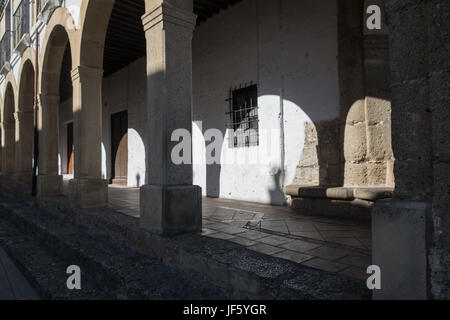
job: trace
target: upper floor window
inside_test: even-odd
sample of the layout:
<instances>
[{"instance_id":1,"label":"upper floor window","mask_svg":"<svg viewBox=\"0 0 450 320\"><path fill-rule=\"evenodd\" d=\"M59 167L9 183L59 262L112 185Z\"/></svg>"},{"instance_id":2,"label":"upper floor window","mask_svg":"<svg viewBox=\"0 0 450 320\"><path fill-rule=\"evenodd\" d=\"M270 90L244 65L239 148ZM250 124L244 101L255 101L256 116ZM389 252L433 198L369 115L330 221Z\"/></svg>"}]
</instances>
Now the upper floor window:
<instances>
[{"instance_id":1,"label":"upper floor window","mask_svg":"<svg viewBox=\"0 0 450 320\"><path fill-rule=\"evenodd\" d=\"M9 32L8 32L6 33L5 33L0 41L0 68L10 59L9 52Z\"/></svg>"},{"instance_id":2,"label":"upper floor window","mask_svg":"<svg viewBox=\"0 0 450 320\"><path fill-rule=\"evenodd\" d=\"M257 100L258 98L256 85L253 85L230 91L230 110L228 113L230 117L230 122L227 127L232 130L232 135L230 136L229 147L246 147L259 145L259 125Z\"/></svg>"},{"instance_id":3,"label":"upper floor window","mask_svg":"<svg viewBox=\"0 0 450 320\"><path fill-rule=\"evenodd\" d=\"M37 7L37 11L38 13L42 10L45 5L45 3L49 0L37 0L36 3Z\"/></svg>"},{"instance_id":4,"label":"upper floor window","mask_svg":"<svg viewBox=\"0 0 450 320\"><path fill-rule=\"evenodd\" d=\"M26 0L22 0L15 12L13 18L13 23L14 47L16 47L22 38L27 32L28 34L28 1Z\"/></svg>"}]
</instances>

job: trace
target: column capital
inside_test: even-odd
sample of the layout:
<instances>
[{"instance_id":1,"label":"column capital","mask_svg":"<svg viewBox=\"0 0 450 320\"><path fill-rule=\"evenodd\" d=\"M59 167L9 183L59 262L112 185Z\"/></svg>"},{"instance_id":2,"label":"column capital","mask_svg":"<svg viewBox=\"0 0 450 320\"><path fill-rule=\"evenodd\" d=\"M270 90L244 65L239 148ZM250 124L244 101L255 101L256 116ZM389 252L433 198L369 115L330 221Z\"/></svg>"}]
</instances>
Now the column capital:
<instances>
[{"instance_id":1,"label":"column capital","mask_svg":"<svg viewBox=\"0 0 450 320\"><path fill-rule=\"evenodd\" d=\"M33 117L34 117L34 111L17 111L19 112L15 112L14 115L15 120L20 122L21 121L28 118L29 119Z\"/></svg>"},{"instance_id":2,"label":"column capital","mask_svg":"<svg viewBox=\"0 0 450 320\"><path fill-rule=\"evenodd\" d=\"M72 81L75 81L79 79L82 81L87 78L95 78L99 80L103 79L103 74L104 70L103 69L95 68L84 66L78 66L71 70L71 77Z\"/></svg>"},{"instance_id":3,"label":"column capital","mask_svg":"<svg viewBox=\"0 0 450 320\"><path fill-rule=\"evenodd\" d=\"M60 96L58 95L51 95L43 93L39 93L41 94L38 94L38 102L37 107L38 109L42 107L42 105L50 105L58 103L59 105L60 100Z\"/></svg>"},{"instance_id":4,"label":"column capital","mask_svg":"<svg viewBox=\"0 0 450 320\"><path fill-rule=\"evenodd\" d=\"M176 7L165 2L164 2L151 9L142 16L143 27L145 32L162 23L164 29L165 23L175 25L184 29L191 32L195 29L196 21L197 16L193 13Z\"/></svg>"},{"instance_id":5,"label":"column capital","mask_svg":"<svg viewBox=\"0 0 450 320\"><path fill-rule=\"evenodd\" d=\"M6 130L6 129L10 129L15 128L15 121L2 121L0 124L2 128Z\"/></svg>"}]
</instances>

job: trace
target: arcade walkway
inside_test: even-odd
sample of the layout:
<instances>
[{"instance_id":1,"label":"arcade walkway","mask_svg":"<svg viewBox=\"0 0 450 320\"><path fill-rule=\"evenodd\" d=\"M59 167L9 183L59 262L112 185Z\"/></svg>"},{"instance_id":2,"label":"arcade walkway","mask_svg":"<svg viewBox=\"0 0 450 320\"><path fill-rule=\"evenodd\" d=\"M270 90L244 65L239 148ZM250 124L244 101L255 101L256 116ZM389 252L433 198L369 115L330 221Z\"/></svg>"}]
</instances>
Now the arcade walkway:
<instances>
[{"instance_id":1,"label":"arcade walkway","mask_svg":"<svg viewBox=\"0 0 450 320\"><path fill-rule=\"evenodd\" d=\"M367 279L366 270L371 263L371 229L369 223L323 217L302 215L293 212L288 208L231 200L203 198L203 235L237 243L252 250L295 262L310 267L362 279ZM139 189L109 186L109 206L113 209L129 216L139 218Z\"/></svg>"}]
</instances>

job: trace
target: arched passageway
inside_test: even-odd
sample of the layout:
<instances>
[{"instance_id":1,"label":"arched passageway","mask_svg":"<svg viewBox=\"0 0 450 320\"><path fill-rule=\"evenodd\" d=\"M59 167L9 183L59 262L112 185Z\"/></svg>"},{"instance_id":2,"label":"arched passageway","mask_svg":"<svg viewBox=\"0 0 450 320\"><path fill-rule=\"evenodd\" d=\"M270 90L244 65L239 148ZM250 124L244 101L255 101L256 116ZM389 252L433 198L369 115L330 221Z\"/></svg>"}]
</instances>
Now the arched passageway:
<instances>
[{"instance_id":1,"label":"arched passageway","mask_svg":"<svg viewBox=\"0 0 450 320\"><path fill-rule=\"evenodd\" d=\"M26 60L21 69L19 84L18 107L16 126L17 135L16 135L18 142L16 153L17 185L21 186L30 186L32 175L33 144L34 120L34 111L33 111L35 92L35 72L33 64L30 60Z\"/></svg>"},{"instance_id":2,"label":"arched passageway","mask_svg":"<svg viewBox=\"0 0 450 320\"><path fill-rule=\"evenodd\" d=\"M39 98L40 102L38 128L39 132L39 163L38 192L41 196L45 196L62 194L63 188L62 179L59 168L59 150L58 146L59 138L59 118L61 98L61 79L65 79L68 74L62 74L62 69L64 57L66 52L71 52L71 46L68 33L62 25L56 24L48 35L48 39L43 56Z\"/></svg>"},{"instance_id":3,"label":"arched passageway","mask_svg":"<svg viewBox=\"0 0 450 320\"><path fill-rule=\"evenodd\" d=\"M4 97L3 113L2 120L2 132L3 144L2 162L3 164L2 169L3 177L8 180L12 179L15 169L15 149L16 145L15 128L15 96L13 86L10 81L6 86Z\"/></svg>"}]
</instances>

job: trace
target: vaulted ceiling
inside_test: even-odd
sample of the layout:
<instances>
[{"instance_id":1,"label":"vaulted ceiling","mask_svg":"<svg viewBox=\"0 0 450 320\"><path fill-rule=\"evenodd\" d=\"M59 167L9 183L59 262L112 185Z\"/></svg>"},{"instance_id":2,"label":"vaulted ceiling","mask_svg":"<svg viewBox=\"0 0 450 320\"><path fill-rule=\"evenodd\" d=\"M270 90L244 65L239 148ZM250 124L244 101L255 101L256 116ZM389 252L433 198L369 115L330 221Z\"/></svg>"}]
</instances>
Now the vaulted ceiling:
<instances>
[{"instance_id":1,"label":"vaulted ceiling","mask_svg":"<svg viewBox=\"0 0 450 320\"><path fill-rule=\"evenodd\" d=\"M144 1L128 0L116 0L110 20L105 43L104 64L105 76L106 76L124 67L130 63L145 55L146 51L146 46L141 17L145 12ZM201 24L208 19L238 2L242 0L194 0L194 13L198 15L197 24Z\"/></svg>"}]
</instances>

